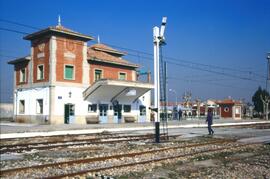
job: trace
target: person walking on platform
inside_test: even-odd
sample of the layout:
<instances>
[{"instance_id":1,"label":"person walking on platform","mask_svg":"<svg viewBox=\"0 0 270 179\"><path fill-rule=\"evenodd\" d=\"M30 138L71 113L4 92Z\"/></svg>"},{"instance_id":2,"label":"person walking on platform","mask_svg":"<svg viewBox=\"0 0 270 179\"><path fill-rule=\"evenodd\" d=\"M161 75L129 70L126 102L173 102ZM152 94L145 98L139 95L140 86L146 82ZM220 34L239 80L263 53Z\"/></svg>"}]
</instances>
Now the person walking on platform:
<instances>
[{"instance_id":1,"label":"person walking on platform","mask_svg":"<svg viewBox=\"0 0 270 179\"><path fill-rule=\"evenodd\" d=\"M208 125L208 129L209 135L213 135L214 133L214 132L212 128L213 120L213 114L211 108L208 109L207 117L206 121Z\"/></svg>"},{"instance_id":2,"label":"person walking on platform","mask_svg":"<svg viewBox=\"0 0 270 179\"><path fill-rule=\"evenodd\" d=\"M182 116L182 110L180 108L178 113L179 115L179 122L181 120Z\"/></svg>"}]
</instances>

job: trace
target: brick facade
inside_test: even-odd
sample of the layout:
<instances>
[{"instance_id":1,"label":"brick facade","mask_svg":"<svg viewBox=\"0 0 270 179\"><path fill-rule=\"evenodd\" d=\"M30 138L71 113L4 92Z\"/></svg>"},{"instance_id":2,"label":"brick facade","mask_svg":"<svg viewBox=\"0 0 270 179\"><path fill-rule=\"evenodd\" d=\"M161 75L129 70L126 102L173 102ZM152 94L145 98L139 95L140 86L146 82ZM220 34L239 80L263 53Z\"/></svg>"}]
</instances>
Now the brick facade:
<instances>
[{"instance_id":1,"label":"brick facade","mask_svg":"<svg viewBox=\"0 0 270 179\"><path fill-rule=\"evenodd\" d=\"M70 39L57 37L56 42L57 40L57 45L56 60L57 58L56 65L56 81L64 82L77 83L82 83L82 77L83 73L82 69L83 59L83 42L81 41ZM64 78L65 66L66 65L72 65L74 68L74 79L72 80L68 80Z\"/></svg>"},{"instance_id":2,"label":"brick facade","mask_svg":"<svg viewBox=\"0 0 270 179\"><path fill-rule=\"evenodd\" d=\"M33 75L32 80L33 78L33 83L48 82L49 80L49 53L50 49L49 44L49 38L45 38L41 40L36 40L32 41L33 53L32 55L33 59L32 58L33 66ZM43 65L44 76L43 79L38 79L38 67L39 65Z\"/></svg>"},{"instance_id":3,"label":"brick facade","mask_svg":"<svg viewBox=\"0 0 270 179\"><path fill-rule=\"evenodd\" d=\"M233 117L232 108L233 110L233 105L231 104L220 104L220 109L221 117L226 118L232 118Z\"/></svg>"},{"instance_id":4,"label":"brick facade","mask_svg":"<svg viewBox=\"0 0 270 179\"><path fill-rule=\"evenodd\" d=\"M220 115L222 118L226 118L241 119L242 107L242 103L240 101L236 101L231 99L224 99L226 100L218 101L216 102L219 104L220 110Z\"/></svg>"},{"instance_id":5,"label":"brick facade","mask_svg":"<svg viewBox=\"0 0 270 179\"><path fill-rule=\"evenodd\" d=\"M89 74L90 84L93 84L95 80L95 69L103 70L102 71L102 78L107 79L119 79L119 73L124 72L122 73L126 73L126 80L129 81L133 81L132 79L133 71L135 71L127 67L120 67L116 65L110 64L101 63L95 62L90 62L90 70Z\"/></svg>"},{"instance_id":6,"label":"brick facade","mask_svg":"<svg viewBox=\"0 0 270 179\"><path fill-rule=\"evenodd\" d=\"M51 83L52 81L59 82L83 84L83 76L88 76L89 78L86 83L93 84L95 76L95 69L98 69L102 71L102 78L113 79L118 80L120 73L126 73L126 81L136 81L136 69L138 65L128 62L121 57L127 54L102 44L96 44L88 47L87 51L84 50L85 42L91 39L91 37L86 37L73 31L67 29L61 26L58 26L50 28L31 34L24 39L31 41L32 52L30 61L19 61L21 62L14 61L16 74L16 86L19 85L28 84L30 76L31 83L35 84L49 82ZM65 65L73 66L73 78L69 79L65 78ZM20 82L20 70L26 67L26 82ZM55 33L54 39L56 43L53 47L52 43L52 35L47 32ZM43 74L42 77L39 76L42 67ZM55 32L60 30L62 34ZM76 33L73 35L69 35L69 33ZM85 68L85 64L90 66ZM87 61L86 64L83 60Z\"/></svg>"},{"instance_id":7,"label":"brick facade","mask_svg":"<svg viewBox=\"0 0 270 179\"><path fill-rule=\"evenodd\" d=\"M16 59L8 63L14 65L15 84L14 97L14 114L16 121L46 124L61 124L66 123L71 124L76 123L81 124L92 123L88 121L93 119L97 122L104 123L110 122L115 123L130 121L144 122L149 120L150 115L148 107L150 106L151 99L151 93L149 92L153 87L152 85L138 82L126 82L129 81L137 81L136 76L136 69L140 66L127 61L122 57L127 54L100 43L87 47L87 42L93 38L66 28L58 24L57 26L53 26L25 36L24 39L31 41L31 53L29 56ZM130 105L130 111L118 111L118 116L116 116L112 107L112 97L121 104ZM106 80L101 80L94 85L95 75L95 68L102 71L101 78ZM89 98L84 96L85 90L91 90L92 87L96 93ZM95 104L101 109L101 113L97 111L91 111L88 105ZM128 95L123 95L130 93L133 89L129 91L131 87L137 89L136 94ZM105 91L96 88L99 83L104 86ZM144 106L146 112L141 114L141 110L140 106ZM21 74L23 69L25 69L23 78ZM119 81L120 76L125 81ZM102 107L107 106L108 110ZM124 72L125 76L120 74ZM136 103L130 101L136 100ZM23 83L19 80L23 79ZM109 89L112 87L114 90Z\"/></svg>"},{"instance_id":8,"label":"brick facade","mask_svg":"<svg viewBox=\"0 0 270 179\"><path fill-rule=\"evenodd\" d=\"M28 78L29 70L29 62L27 61L23 61L25 62L18 63L15 65L14 66L15 73L16 77L16 86L23 85L27 84L29 80ZM25 82L20 82L20 77L21 73L20 75L22 69L26 69L25 70L26 79Z\"/></svg>"}]
</instances>

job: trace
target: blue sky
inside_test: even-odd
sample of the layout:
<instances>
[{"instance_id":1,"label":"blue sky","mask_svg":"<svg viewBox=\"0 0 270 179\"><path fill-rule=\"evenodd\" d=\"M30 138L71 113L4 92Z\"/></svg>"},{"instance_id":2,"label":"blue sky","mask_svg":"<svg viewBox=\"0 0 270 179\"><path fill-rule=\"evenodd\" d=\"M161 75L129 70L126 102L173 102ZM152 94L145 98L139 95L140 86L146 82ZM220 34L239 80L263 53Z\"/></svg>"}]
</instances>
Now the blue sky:
<instances>
[{"instance_id":1,"label":"blue sky","mask_svg":"<svg viewBox=\"0 0 270 179\"><path fill-rule=\"evenodd\" d=\"M160 26L162 16L168 16L168 21L165 33L167 45L163 48L164 60L168 60L169 88L176 90L179 101L185 91L191 91L193 98L211 99L222 99L230 96L236 99L245 99L249 101L259 85L265 88L266 64L266 52L270 52L270 0L185 0L153 1L138 0L134 1L114 0L77 0L72 1L56 0L38 1L0 0L0 18L40 28L56 25L58 13L62 18L62 25L79 32L96 37L100 36L101 42L153 54L152 30L155 25ZM22 39L24 35L0 30L0 72L1 76L0 101L11 101L12 95L13 67L5 63L13 58L30 54L30 43ZM131 54L125 58L136 63L140 63L143 70L153 69L152 57L141 53L125 50ZM36 30L6 23L0 21L0 28L7 28L30 33ZM175 99L174 93L169 93L170 100ZM173 62L165 57L174 57Z\"/></svg>"}]
</instances>

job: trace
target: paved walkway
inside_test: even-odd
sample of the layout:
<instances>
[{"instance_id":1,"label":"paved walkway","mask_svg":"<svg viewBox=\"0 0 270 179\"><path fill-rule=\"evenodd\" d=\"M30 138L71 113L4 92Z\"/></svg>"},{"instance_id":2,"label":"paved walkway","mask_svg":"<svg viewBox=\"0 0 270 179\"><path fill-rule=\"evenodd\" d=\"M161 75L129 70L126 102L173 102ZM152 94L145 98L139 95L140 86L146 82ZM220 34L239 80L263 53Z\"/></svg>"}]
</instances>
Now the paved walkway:
<instances>
[{"instance_id":1,"label":"paved walkway","mask_svg":"<svg viewBox=\"0 0 270 179\"><path fill-rule=\"evenodd\" d=\"M91 124L85 125L73 124L51 125L26 124L15 123L0 123L1 134L0 135L0 139L9 138L31 137L40 136L64 135L71 134L80 134L95 133L99 133L104 131L113 132L129 131L136 130L145 130L154 129L154 123L134 123L112 124ZM181 121L168 121L168 128L187 128L202 127L206 127L205 120L183 120ZM270 123L270 121L256 120L242 120L222 119L214 120L214 127L220 126L237 125L249 124L260 123Z\"/></svg>"}]
</instances>

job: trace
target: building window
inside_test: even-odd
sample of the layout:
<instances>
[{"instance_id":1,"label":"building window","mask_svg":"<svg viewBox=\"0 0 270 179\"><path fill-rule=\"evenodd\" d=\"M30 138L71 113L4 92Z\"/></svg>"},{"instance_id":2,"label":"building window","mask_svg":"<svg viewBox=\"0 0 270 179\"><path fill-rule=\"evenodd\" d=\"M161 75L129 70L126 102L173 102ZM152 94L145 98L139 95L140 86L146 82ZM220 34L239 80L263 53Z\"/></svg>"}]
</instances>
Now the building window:
<instances>
[{"instance_id":1,"label":"building window","mask_svg":"<svg viewBox=\"0 0 270 179\"><path fill-rule=\"evenodd\" d=\"M102 70L96 69L95 70L95 81L100 80L102 77Z\"/></svg>"},{"instance_id":2,"label":"building window","mask_svg":"<svg viewBox=\"0 0 270 179\"><path fill-rule=\"evenodd\" d=\"M64 79L70 80L74 80L74 66L70 65L65 65L64 74Z\"/></svg>"},{"instance_id":3,"label":"building window","mask_svg":"<svg viewBox=\"0 0 270 179\"><path fill-rule=\"evenodd\" d=\"M119 75L118 79L121 80L126 80L126 75L127 77L126 73L120 72Z\"/></svg>"},{"instance_id":4,"label":"building window","mask_svg":"<svg viewBox=\"0 0 270 179\"><path fill-rule=\"evenodd\" d=\"M88 112L96 112L97 110L97 104L89 104L88 107Z\"/></svg>"},{"instance_id":5,"label":"building window","mask_svg":"<svg viewBox=\"0 0 270 179\"><path fill-rule=\"evenodd\" d=\"M224 112L229 112L229 107L225 107L224 110Z\"/></svg>"},{"instance_id":6,"label":"building window","mask_svg":"<svg viewBox=\"0 0 270 179\"><path fill-rule=\"evenodd\" d=\"M145 116L146 114L146 107L142 105L141 104L139 108L140 110L140 116Z\"/></svg>"},{"instance_id":7,"label":"building window","mask_svg":"<svg viewBox=\"0 0 270 179\"><path fill-rule=\"evenodd\" d=\"M43 99L37 99L36 107L37 106L36 108L37 110L37 114L43 114Z\"/></svg>"},{"instance_id":8,"label":"building window","mask_svg":"<svg viewBox=\"0 0 270 179\"><path fill-rule=\"evenodd\" d=\"M25 100L20 100L19 103L19 114L24 114L25 112Z\"/></svg>"},{"instance_id":9,"label":"building window","mask_svg":"<svg viewBox=\"0 0 270 179\"><path fill-rule=\"evenodd\" d=\"M240 109L239 108L235 108L235 114L240 114Z\"/></svg>"},{"instance_id":10,"label":"building window","mask_svg":"<svg viewBox=\"0 0 270 179\"><path fill-rule=\"evenodd\" d=\"M24 68L25 69L21 69L20 72L20 82L23 83L21 82L26 82L26 69Z\"/></svg>"},{"instance_id":11,"label":"building window","mask_svg":"<svg viewBox=\"0 0 270 179\"><path fill-rule=\"evenodd\" d=\"M37 70L37 80L43 80L44 78L44 65L38 65Z\"/></svg>"},{"instance_id":12,"label":"building window","mask_svg":"<svg viewBox=\"0 0 270 179\"><path fill-rule=\"evenodd\" d=\"M131 112L131 105L124 105L124 112Z\"/></svg>"}]
</instances>

